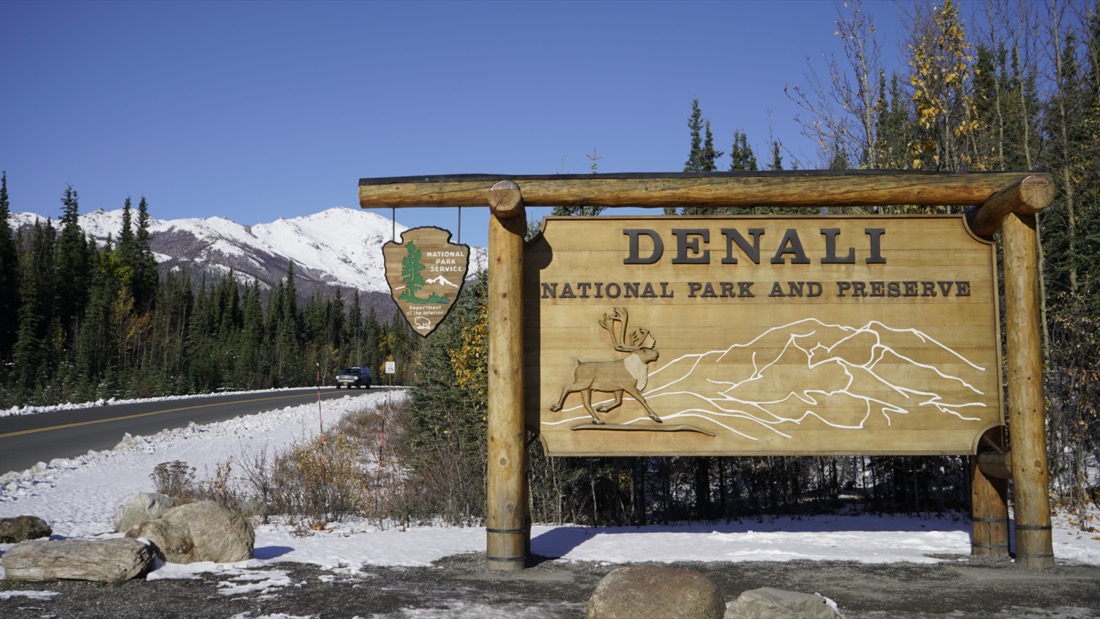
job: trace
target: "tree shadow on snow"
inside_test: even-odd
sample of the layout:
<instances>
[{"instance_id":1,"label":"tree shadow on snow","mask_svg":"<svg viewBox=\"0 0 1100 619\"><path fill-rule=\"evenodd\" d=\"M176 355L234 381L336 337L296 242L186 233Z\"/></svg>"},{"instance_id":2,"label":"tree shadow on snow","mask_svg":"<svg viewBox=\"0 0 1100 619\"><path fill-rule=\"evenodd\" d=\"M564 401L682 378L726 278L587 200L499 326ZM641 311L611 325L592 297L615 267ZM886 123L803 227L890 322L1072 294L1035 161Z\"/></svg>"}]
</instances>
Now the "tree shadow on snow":
<instances>
[{"instance_id":1,"label":"tree shadow on snow","mask_svg":"<svg viewBox=\"0 0 1100 619\"><path fill-rule=\"evenodd\" d=\"M295 550L295 548L283 546L264 546L266 547L255 548L253 555L255 559L268 560L283 556Z\"/></svg>"},{"instance_id":2,"label":"tree shadow on snow","mask_svg":"<svg viewBox=\"0 0 1100 619\"><path fill-rule=\"evenodd\" d=\"M715 533L723 534L780 532L795 533L885 532L963 531L969 533L972 525L969 516L958 514L924 516L873 516L869 515L849 516L779 517L748 518L729 522L687 522L658 525L614 527L592 527L561 525L534 535L531 541L531 555L546 559L560 558L596 536L607 535L658 533L671 533L709 535Z\"/></svg>"}]
</instances>

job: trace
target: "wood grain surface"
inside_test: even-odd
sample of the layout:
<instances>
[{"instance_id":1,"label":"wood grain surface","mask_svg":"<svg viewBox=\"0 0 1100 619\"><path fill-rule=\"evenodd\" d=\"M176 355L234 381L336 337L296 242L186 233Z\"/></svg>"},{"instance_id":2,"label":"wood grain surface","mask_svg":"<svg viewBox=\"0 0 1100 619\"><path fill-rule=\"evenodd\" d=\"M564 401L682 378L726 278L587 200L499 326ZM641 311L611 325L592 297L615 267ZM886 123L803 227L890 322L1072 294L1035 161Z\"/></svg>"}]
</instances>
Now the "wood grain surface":
<instances>
[{"instance_id":1,"label":"wood grain surface","mask_svg":"<svg viewBox=\"0 0 1100 619\"><path fill-rule=\"evenodd\" d=\"M994 247L971 234L961 216L807 217L547 218L541 235L526 245L524 259L526 422L538 431L549 453L559 455L974 454L979 436L1003 422ZM655 361L633 360L645 367L645 385L637 390L660 422L625 387L621 405L602 411L617 396L612 371L647 348L659 354ZM574 389L594 372L604 383L590 389ZM593 413L582 404L586 391L591 395Z\"/></svg>"},{"instance_id":2,"label":"wood grain surface","mask_svg":"<svg viewBox=\"0 0 1100 619\"><path fill-rule=\"evenodd\" d=\"M771 206L868 206L898 204L925 205L980 205L997 193L1029 177L1050 179L1044 175L1022 172L943 173L901 171L892 173L851 171L783 171L771 172L694 174L504 175L448 175L359 179L360 207L430 207L487 206L490 189L499 181L512 181L518 186L526 206L738 207Z\"/></svg>"}]
</instances>

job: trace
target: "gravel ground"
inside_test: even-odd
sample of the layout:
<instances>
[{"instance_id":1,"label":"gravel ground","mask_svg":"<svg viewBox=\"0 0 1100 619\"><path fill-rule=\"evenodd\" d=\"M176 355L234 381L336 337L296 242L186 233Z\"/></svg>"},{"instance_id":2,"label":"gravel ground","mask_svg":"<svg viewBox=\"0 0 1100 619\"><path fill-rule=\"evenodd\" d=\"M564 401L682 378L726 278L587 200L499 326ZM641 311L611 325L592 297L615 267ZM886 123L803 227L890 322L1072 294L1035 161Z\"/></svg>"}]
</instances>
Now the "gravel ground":
<instances>
[{"instance_id":1,"label":"gravel ground","mask_svg":"<svg viewBox=\"0 0 1100 619\"><path fill-rule=\"evenodd\" d=\"M206 575L190 580L131 581L116 586L84 582L23 583L0 580L0 617L5 618L174 618L345 617L518 617L583 618L586 601L600 579L619 565L543 561L521 572L486 571L482 554L470 554L447 558L428 568L371 568L336 573L301 564L276 564L235 574ZM1019 569L1006 559L959 556L938 564L870 564L839 562L688 563L675 565L701 570L717 583L729 602L743 591L765 586L823 595L834 600L846 618L1073 618L1100 617L1100 566L1061 564L1050 570L1035 571ZM11 594L20 591L56 592L46 599Z\"/></svg>"}]
</instances>

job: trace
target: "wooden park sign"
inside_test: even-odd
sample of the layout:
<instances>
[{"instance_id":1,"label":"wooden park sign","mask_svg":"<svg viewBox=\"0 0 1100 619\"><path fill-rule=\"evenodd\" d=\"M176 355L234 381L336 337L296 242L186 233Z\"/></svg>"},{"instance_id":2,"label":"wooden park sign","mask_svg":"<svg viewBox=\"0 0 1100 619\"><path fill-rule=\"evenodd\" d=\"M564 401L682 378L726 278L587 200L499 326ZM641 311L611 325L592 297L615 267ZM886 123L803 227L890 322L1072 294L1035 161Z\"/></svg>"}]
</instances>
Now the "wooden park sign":
<instances>
[{"instance_id":1,"label":"wooden park sign","mask_svg":"<svg viewBox=\"0 0 1100 619\"><path fill-rule=\"evenodd\" d=\"M1003 422L994 245L970 234L963 215L930 217L753 217L549 218L525 252L525 357L527 361L527 412L538 411L538 433L549 455L696 455L975 454L982 434Z\"/></svg>"},{"instance_id":2,"label":"wooden park sign","mask_svg":"<svg viewBox=\"0 0 1100 619\"><path fill-rule=\"evenodd\" d=\"M1028 568L1053 566L1041 360L1036 214L1054 199L1049 176L1019 173L799 172L780 173L563 175L510 177L479 175L360 179L361 207L489 206L489 385L487 431L487 566L494 569L523 569L530 547L526 452L529 437L539 436L551 454L642 454L971 454L974 554L1008 554L1008 478L1012 479L1017 563ZM756 207L869 207L899 205L970 207L965 216L918 216L550 218L539 237L524 248L525 206L690 207L695 211ZM1000 233L1003 247L1005 351L1001 353L994 235ZM1007 442L1001 372L1004 360L1011 443Z\"/></svg>"}]
</instances>

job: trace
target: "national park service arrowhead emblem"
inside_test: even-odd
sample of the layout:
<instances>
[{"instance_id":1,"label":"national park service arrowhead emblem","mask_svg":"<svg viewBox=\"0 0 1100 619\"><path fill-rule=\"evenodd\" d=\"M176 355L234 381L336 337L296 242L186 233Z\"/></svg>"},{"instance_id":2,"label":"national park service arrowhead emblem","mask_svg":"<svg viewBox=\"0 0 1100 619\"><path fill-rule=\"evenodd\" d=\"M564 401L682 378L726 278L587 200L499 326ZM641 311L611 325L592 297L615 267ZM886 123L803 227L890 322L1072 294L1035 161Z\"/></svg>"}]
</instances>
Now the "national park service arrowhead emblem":
<instances>
[{"instance_id":1,"label":"national park service arrowhead emblem","mask_svg":"<svg viewBox=\"0 0 1100 619\"><path fill-rule=\"evenodd\" d=\"M451 233L447 230L435 227L421 227L407 230L402 235L402 243L390 242L383 246L386 277L394 300L414 331L423 336L429 335L448 314L458 297L466 277L470 250L469 246L450 243Z\"/></svg>"}]
</instances>

